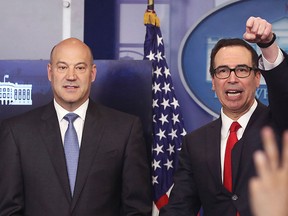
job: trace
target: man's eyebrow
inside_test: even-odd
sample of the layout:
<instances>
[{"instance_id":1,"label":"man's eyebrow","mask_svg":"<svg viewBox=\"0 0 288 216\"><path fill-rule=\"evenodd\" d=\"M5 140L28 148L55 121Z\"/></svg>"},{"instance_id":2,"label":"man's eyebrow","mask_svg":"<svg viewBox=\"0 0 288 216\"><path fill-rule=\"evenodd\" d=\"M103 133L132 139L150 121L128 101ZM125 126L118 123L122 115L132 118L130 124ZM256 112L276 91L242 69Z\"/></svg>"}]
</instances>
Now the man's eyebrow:
<instances>
[{"instance_id":1,"label":"man's eyebrow","mask_svg":"<svg viewBox=\"0 0 288 216\"><path fill-rule=\"evenodd\" d=\"M79 62L75 64L69 64L66 62L62 61L58 61L57 63L56 61L56 64L60 64L73 65L75 66L81 64L87 65L87 63L85 62Z\"/></svg>"},{"instance_id":2,"label":"man's eyebrow","mask_svg":"<svg viewBox=\"0 0 288 216\"><path fill-rule=\"evenodd\" d=\"M82 64L87 65L87 63L85 62L81 62L74 64L77 65Z\"/></svg>"},{"instance_id":3,"label":"man's eyebrow","mask_svg":"<svg viewBox=\"0 0 288 216\"><path fill-rule=\"evenodd\" d=\"M69 64L63 61L57 61L56 64L64 64L68 65Z\"/></svg>"}]
</instances>

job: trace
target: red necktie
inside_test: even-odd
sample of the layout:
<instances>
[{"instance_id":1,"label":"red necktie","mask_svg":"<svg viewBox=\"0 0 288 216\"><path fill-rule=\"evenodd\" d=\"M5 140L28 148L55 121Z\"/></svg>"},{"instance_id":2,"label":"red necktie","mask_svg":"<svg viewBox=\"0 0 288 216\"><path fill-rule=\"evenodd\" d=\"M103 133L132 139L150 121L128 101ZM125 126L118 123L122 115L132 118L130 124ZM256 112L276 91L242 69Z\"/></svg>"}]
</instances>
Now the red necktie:
<instances>
[{"instance_id":1,"label":"red necktie","mask_svg":"<svg viewBox=\"0 0 288 216\"><path fill-rule=\"evenodd\" d=\"M230 133L228 138L225 152L224 167L224 176L223 183L225 187L228 191L232 192L232 167L231 152L235 144L238 140L237 135L237 130L242 126L237 122L233 122L230 127ZM239 215L239 212L237 212L237 216Z\"/></svg>"},{"instance_id":2,"label":"red necktie","mask_svg":"<svg viewBox=\"0 0 288 216\"><path fill-rule=\"evenodd\" d=\"M231 152L235 144L238 140L237 135L237 130L241 127L239 123L237 122L233 122L230 127L230 133L228 138L225 152L224 167L224 178L223 183L226 189L232 192L232 173L231 156Z\"/></svg>"}]
</instances>

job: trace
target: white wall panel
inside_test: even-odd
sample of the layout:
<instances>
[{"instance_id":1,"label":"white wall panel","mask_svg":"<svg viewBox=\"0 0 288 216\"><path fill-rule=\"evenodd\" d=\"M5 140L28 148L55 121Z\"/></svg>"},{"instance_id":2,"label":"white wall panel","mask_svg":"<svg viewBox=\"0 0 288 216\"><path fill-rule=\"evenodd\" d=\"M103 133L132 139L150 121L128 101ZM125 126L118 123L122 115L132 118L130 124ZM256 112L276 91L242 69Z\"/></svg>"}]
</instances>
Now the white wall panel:
<instances>
[{"instance_id":1,"label":"white wall panel","mask_svg":"<svg viewBox=\"0 0 288 216\"><path fill-rule=\"evenodd\" d=\"M1 34L0 35L0 59L49 59L49 53L53 45L62 39L62 21L63 5L61 0L0 0L0 6L1 10L0 17ZM77 37L83 37L83 4L84 0L74 0L76 3L71 2L72 12L72 25L71 35Z\"/></svg>"}]
</instances>

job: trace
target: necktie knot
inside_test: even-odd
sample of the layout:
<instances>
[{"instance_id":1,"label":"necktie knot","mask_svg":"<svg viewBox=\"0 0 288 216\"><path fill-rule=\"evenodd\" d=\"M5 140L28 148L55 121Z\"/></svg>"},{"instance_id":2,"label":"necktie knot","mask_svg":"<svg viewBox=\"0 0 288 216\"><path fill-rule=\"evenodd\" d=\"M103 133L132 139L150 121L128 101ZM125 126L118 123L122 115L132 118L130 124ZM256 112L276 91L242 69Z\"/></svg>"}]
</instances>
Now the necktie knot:
<instances>
[{"instance_id":1,"label":"necktie knot","mask_svg":"<svg viewBox=\"0 0 288 216\"><path fill-rule=\"evenodd\" d=\"M69 124L74 122L78 117L78 115L74 113L69 113L65 115L64 118L66 120L70 123Z\"/></svg>"},{"instance_id":2,"label":"necktie knot","mask_svg":"<svg viewBox=\"0 0 288 216\"><path fill-rule=\"evenodd\" d=\"M237 132L238 130L241 126L237 121L236 121L232 123L230 127L230 132Z\"/></svg>"}]
</instances>

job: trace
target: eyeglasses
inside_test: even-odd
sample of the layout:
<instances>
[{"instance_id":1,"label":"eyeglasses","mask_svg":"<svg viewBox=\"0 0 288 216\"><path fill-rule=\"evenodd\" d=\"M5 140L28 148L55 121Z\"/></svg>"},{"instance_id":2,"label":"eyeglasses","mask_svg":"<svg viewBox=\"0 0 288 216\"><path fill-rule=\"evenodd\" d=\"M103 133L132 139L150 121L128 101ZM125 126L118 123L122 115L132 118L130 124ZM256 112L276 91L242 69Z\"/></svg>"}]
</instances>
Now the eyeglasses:
<instances>
[{"instance_id":1,"label":"eyeglasses","mask_svg":"<svg viewBox=\"0 0 288 216\"><path fill-rule=\"evenodd\" d=\"M255 70L255 68L250 67L246 65L238 65L234 68L230 68L227 66L220 66L215 69L214 68L214 73L217 78L222 79L227 79L230 75L233 70L236 76L236 77L241 78L245 78L249 76L251 72L251 70Z\"/></svg>"},{"instance_id":2,"label":"eyeglasses","mask_svg":"<svg viewBox=\"0 0 288 216\"><path fill-rule=\"evenodd\" d=\"M70 67L68 64L64 63L60 62L62 63L57 63L56 66L56 70L60 73L67 73L65 72L69 71ZM87 70L88 66L84 63L78 63L80 64L72 65L75 72L78 73L83 73Z\"/></svg>"}]
</instances>

